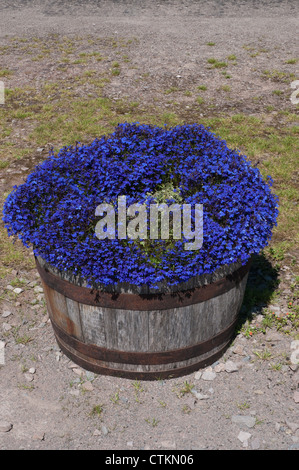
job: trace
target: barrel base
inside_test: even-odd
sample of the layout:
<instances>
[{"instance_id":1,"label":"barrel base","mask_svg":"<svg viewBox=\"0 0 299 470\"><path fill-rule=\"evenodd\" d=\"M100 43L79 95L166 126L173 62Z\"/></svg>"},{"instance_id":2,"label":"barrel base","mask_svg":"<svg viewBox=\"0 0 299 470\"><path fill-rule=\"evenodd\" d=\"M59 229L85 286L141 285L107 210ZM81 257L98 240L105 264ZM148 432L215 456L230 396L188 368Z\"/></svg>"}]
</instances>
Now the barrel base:
<instances>
[{"instance_id":1,"label":"barrel base","mask_svg":"<svg viewBox=\"0 0 299 470\"><path fill-rule=\"evenodd\" d=\"M137 359L134 364L132 359L129 364L123 362L117 363L108 362L103 360L103 353L102 349L93 347L93 352L92 357L89 353L91 345L87 345L77 339L66 336L62 330L52 321L51 321L57 343L65 355L76 364L84 369L100 375L112 376L134 380L149 380L170 379L184 376L212 364L220 358L231 343L232 337L232 330L236 324L231 325L230 328L218 335L210 341L197 345L198 351L208 349L208 351L195 357L181 361L169 363L163 363L163 355L153 353L148 355L148 364L145 363L144 353L140 355L140 364ZM119 354L119 360L127 359L120 352L114 351L115 355ZM176 352L171 350L170 357L175 358ZM178 350L177 355L179 357L183 355L183 350ZM210 350L213 340L216 346ZM218 344L220 340L222 341L220 345ZM186 352L191 348L186 348Z\"/></svg>"},{"instance_id":2,"label":"barrel base","mask_svg":"<svg viewBox=\"0 0 299 470\"><path fill-rule=\"evenodd\" d=\"M250 266L250 262L234 271L228 266L226 275L210 284L206 284L171 294L162 292L157 295L146 295L126 293L114 294L103 291L97 291L74 284L51 271L46 265L41 265L37 259L37 266L43 285L48 312L57 341L61 349L72 361L86 369L101 375L108 375L138 380L153 380L171 378L187 375L211 364L221 357L233 338L240 308L242 303Z\"/></svg>"}]
</instances>

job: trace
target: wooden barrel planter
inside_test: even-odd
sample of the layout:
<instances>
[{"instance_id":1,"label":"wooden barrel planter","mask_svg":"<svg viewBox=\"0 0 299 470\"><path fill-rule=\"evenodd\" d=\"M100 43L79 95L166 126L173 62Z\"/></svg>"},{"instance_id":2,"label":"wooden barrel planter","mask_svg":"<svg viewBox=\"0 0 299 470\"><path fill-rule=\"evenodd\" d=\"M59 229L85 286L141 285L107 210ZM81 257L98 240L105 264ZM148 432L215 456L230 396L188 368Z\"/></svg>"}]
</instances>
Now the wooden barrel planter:
<instances>
[{"instance_id":1,"label":"wooden barrel planter","mask_svg":"<svg viewBox=\"0 0 299 470\"><path fill-rule=\"evenodd\" d=\"M140 380L177 377L188 374L212 363L222 355L232 339L245 290L250 265L230 265L216 271L211 275L200 276L170 290L162 286L158 293L151 292L145 286L140 288L122 285L116 286L112 289L91 289L76 279L58 272L40 258L36 258L36 264L43 284L47 307L57 342L64 353L77 364L86 369L102 375L111 375Z\"/></svg>"}]
</instances>

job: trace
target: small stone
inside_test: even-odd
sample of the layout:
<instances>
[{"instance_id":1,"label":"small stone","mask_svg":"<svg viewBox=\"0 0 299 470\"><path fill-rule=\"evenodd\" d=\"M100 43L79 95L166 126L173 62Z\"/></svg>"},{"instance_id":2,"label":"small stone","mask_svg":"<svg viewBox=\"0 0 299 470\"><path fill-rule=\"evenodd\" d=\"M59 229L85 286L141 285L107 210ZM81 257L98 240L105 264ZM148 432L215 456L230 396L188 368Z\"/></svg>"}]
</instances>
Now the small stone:
<instances>
[{"instance_id":1,"label":"small stone","mask_svg":"<svg viewBox=\"0 0 299 470\"><path fill-rule=\"evenodd\" d=\"M127 446L129 447L133 447L133 441L129 441L128 443L127 441Z\"/></svg>"},{"instance_id":2,"label":"small stone","mask_svg":"<svg viewBox=\"0 0 299 470\"><path fill-rule=\"evenodd\" d=\"M202 375L202 379L208 381L214 380L216 377L216 373L211 369L213 368L209 368L205 370Z\"/></svg>"},{"instance_id":3,"label":"small stone","mask_svg":"<svg viewBox=\"0 0 299 470\"><path fill-rule=\"evenodd\" d=\"M290 357L290 361L292 365L298 365L299 363L299 348L297 349L291 353Z\"/></svg>"},{"instance_id":4,"label":"small stone","mask_svg":"<svg viewBox=\"0 0 299 470\"><path fill-rule=\"evenodd\" d=\"M2 313L2 317L5 318L6 318L12 314L12 312L8 310L6 310Z\"/></svg>"},{"instance_id":5,"label":"small stone","mask_svg":"<svg viewBox=\"0 0 299 470\"><path fill-rule=\"evenodd\" d=\"M295 340L291 342L290 347L292 350L294 349L296 349L294 350L299 349L299 340Z\"/></svg>"},{"instance_id":6,"label":"small stone","mask_svg":"<svg viewBox=\"0 0 299 470\"><path fill-rule=\"evenodd\" d=\"M3 322L2 327L5 332L7 332L11 330L12 328L12 327L9 323L5 322Z\"/></svg>"},{"instance_id":7,"label":"small stone","mask_svg":"<svg viewBox=\"0 0 299 470\"><path fill-rule=\"evenodd\" d=\"M233 349L232 351L233 353L239 355L244 356L247 354L244 351L244 350L243 346L239 345L236 345Z\"/></svg>"},{"instance_id":8,"label":"small stone","mask_svg":"<svg viewBox=\"0 0 299 470\"><path fill-rule=\"evenodd\" d=\"M70 395L78 397L80 395L80 391L78 390L72 390L71 392L70 390Z\"/></svg>"},{"instance_id":9,"label":"small stone","mask_svg":"<svg viewBox=\"0 0 299 470\"><path fill-rule=\"evenodd\" d=\"M0 432L8 432L12 429L13 425L11 423L3 421L1 422L0 420Z\"/></svg>"},{"instance_id":10,"label":"small stone","mask_svg":"<svg viewBox=\"0 0 299 470\"><path fill-rule=\"evenodd\" d=\"M95 374L93 372L87 371L86 372L86 376L87 380L92 381L95 379Z\"/></svg>"},{"instance_id":11,"label":"small stone","mask_svg":"<svg viewBox=\"0 0 299 470\"><path fill-rule=\"evenodd\" d=\"M55 355L57 363L58 361L59 363L61 356L62 358L62 353L59 351L57 351Z\"/></svg>"},{"instance_id":12,"label":"small stone","mask_svg":"<svg viewBox=\"0 0 299 470\"><path fill-rule=\"evenodd\" d=\"M271 312L273 312L277 314L279 314L281 310L279 306L277 305L269 305L268 308Z\"/></svg>"},{"instance_id":13,"label":"small stone","mask_svg":"<svg viewBox=\"0 0 299 470\"><path fill-rule=\"evenodd\" d=\"M43 432L37 432L39 433L35 433L32 437L33 440L40 440L40 441L44 440L45 437L45 433Z\"/></svg>"},{"instance_id":14,"label":"small stone","mask_svg":"<svg viewBox=\"0 0 299 470\"><path fill-rule=\"evenodd\" d=\"M25 373L24 376L26 380L26 381L31 382L34 380L33 374Z\"/></svg>"},{"instance_id":15,"label":"small stone","mask_svg":"<svg viewBox=\"0 0 299 470\"><path fill-rule=\"evenodd\" d=\"M230 360L225 363L225 371L229 373L235 372L238 371L238 367L237 364L232 361L231 362Z\"/></svg>"},{"instance_id":16,"label":"small stone","mask_svg":"<svg viewBox=\"0 0 299 470\"><path fill-rule=\"evenodd\" d=\"M194 378L196 379L194 380L199 380L201 378L202 374L202 373L203 372L200 371L196 372Z\"/></svg>"},{"instance_id":17,"label":"small stone","mask_svg":"<svg viewBox=\"0 0 299 470\"><path fill-rule=\"evenodd\" d=\"M35 286L34 288L34 292L37 293L43 293L44 292L42 287L38 286Z\"/></svg>"},{"instance_id":18,"label":"small stone","mask_svg":"<svg viewBox=\"0 0 299 470\"><path fill-rule=\"evenodd\" d=\"M217 373L225 371L225 363L221 363L217 364L214 368L214 371Z\"/></svg>"},{"instance_id":19,"label":"small stone","mask_svg":"<svg viewBox=\"0 0 299 470\"><path fill-rule=\"evenodd\" d=\"M82 389L85 391L93 391L94 389L94 388L91 382L89 381L85 382L82 385Z\"/></svg>"},{"instance_id":20,"label":"small stone","mask_svg":"<svg viewBox=\"0 0 299 470\"><path fill-rule=\"evenodd\" d=\"M36 370L33 366L32 368L29 368L28 372L31 374L35 374Z\"/></svg>"},{"instance_id":21,"label":"small stone","mask_svg":"<svg viewBox=\"0 0 299 470\"><path fill-rule=\"evenodd\" d=\"M105 437L109 432L106 426L104 425L102 425L101 428L101 432ZM133 443L132 444L133 446Z\"/></svg>"},{"instance_id":22,"label":"small stone","mask_svg":"<svg viewBox=\"0 0 299 470\"><path fill-rule=\"evenodd\" d=\"M19 294L23 292L23 289L21 288L14 288L13 291L14 293Z\"/></svg>"},{"instance_id":23,"label":"small stone","mask_svg":"<svg viewBox=\"0 0 299 470\"><path fill-rule=\"evenodd\" d=\"M82 369L78 368L73 368L73 370L72 368L73 372L81 377L84 375L84 371Z\"/></svg>"},{"instance_id":24,"label":"small stone","mask_svg":"<svg viewBox=\"0 0 299 470\"><path fill-rule=\"evenodd\" d=\"M40 153L44 151L44 148L40 147L39 148L38 147L36 151Z\"/></svg>"},{"instance_id":25,"label":"small stone","mask_svg":"<svg viewBox=\"0 0 299 470\"><path fill-rule=\"evenodd\" d=\"M94 436L100 436L102 434L100 430L96 429L93 433Z\"/></svg>"},{"instance_id":26,"label":"small stone","mask_svg":"<svg viewBox=\"0 0 299 470\"><path fill-rule=\"evenodd\" d=\"M73 363L75 362L70 361L68 365L68 368L72 369L77 368L78 368L77 364Z\"/></svg>"},{"instance_id":27,"label":"small stone","mask_svg":"<svg viewBox=\"0 0 299 470\"><path fill-rule=\"evenodd\" d=\"M6 289L9 290L13 291L14 289L14 287L10 285L8 285L7 284Z\"/></svg>"},{"instance_id":28,"label":"small stone","mask_svg":"<svg viewBox=\"0 0 299 470\"><path fill-rule=\"evenodd\" d=\"M254 427L256 422L256 418L252 416L246 415L233 415L232 418L232 422L240 426L244 426L250 428Z\"/></svg>"},{"instance_id":29,"label":"small stone","mask_svg":"<svg viewBox=\"0 0 299 470\"><path fill-rule=\"evenodd\" d=\"M240 433L238 435L238 439L243 443L243 447L247 447L248 445L248 440L250 439L251 435L250 433L242 431L240 431Z\"/></svg>"},{"instance_id":30,"label":"small stone","mask_svg":"<svg viewBox=\"0 0 299 470\"><path fill-rule=\"evenodd\" d=\"M295 391L293 395L293 399L295 403L299 403L299 391Z\"/></svg>"},{"instance_id":31,"label":"small stone","mask_svg":"<svg viewBox=\"0 0 299 470\"><path fill-rule=\"evenodd\" d=\"M275 425L275 431L278 432L280 431L281 427L280 423L276 422Z\"/></svg>"},{"instance_id":32,"label":"small stone","mask_svg":"<svg viewBox=\"0 0 299 470\"><path fill-rule=\"evenodd\" d=\"M195 389L192 389L191 392L193 394L196 399L201 400L207 399L210 397L207 395L202 394Z\"/></svg>"}]
</instances>

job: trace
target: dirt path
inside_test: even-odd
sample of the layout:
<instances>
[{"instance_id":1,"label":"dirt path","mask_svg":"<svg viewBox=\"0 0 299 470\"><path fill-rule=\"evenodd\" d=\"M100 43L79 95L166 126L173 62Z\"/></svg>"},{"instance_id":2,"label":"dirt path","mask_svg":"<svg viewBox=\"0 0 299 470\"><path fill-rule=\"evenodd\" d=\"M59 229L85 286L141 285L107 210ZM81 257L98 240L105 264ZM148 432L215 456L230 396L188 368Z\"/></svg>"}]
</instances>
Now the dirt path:
<instances>
[{"instance_id":1,"label":"dirt path","mask_svg":"<svg viewBox=\"0 0 299 470\"><path fill-rule=\"evenodd\" d=\"M0 449L147 449L151 450L240 449L299 449L299 371L295 358L299 348L298 339L273 328L252 335L243 330L219 362L207 370L169 381L137 382L117 378L96 376L75 366L58 350L44 304L40 282L33 267L29 270L13 269L1 280L0 327ZM23 39L33 43L36 38L51 49L58 37L80 38L77 53L86 54L86 45L100 36L107 58L92 65L100 71L111 68L120 55L116 53L123 46L121 75L113 75L102 91L112 101L140 102L144 109L157 102L162 110L171 113L174 107L188 120L194 115L193 92L199 85L208 86L199 93L210 106L203 104L200 116L209 116L220 111L230 114L244 113L256 116L268 109L273 111L268 120L277 119L277 110L292 110L290 81L296 76L296 64L289 62L297 57L298 6L296 1L255 2L179 1L124 2L110 1L2 1L0 7L0 68L13 70L12 76L2 78L8 88L22 87L25 83L38 89L44 81L58 79L69 84L73 75L87 67L83 62L61 67L49 53L35 61L20 52ZM269 309L278 317L288 314L294 273L289 265L282 265L280 296ZM1 170L2 192L8 192L13 184L19 184L32 163L33 156L40 160L46 156L39 147L18 168ZM22 142L22 135L31 130L18 124L11 136L2 138ZM253 328L262 325L264 311L260 307L253 310ZM226 68L216 67L210 59L227 62ZM14 293L16 276L21 281L22 291Z\"/></svg>"}]
</instances>

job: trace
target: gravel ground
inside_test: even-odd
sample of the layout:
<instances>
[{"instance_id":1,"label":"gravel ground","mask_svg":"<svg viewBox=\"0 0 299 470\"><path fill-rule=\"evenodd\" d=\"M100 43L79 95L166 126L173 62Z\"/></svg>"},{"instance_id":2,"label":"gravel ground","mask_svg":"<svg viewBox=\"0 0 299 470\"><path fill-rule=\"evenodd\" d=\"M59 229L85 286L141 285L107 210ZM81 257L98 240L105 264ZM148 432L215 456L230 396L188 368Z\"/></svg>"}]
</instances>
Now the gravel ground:
<instances>
[{"instance_id":1,"label":"gravel ground","mask_svg":"<svg viewBox=\"0 0 299 470\"><path fill-rule=\"evenodd\" d=\"M143 382L94 375L75 366L58 349L43 301L43 292L35 270L24 271L15 269L0 282L0 446L2 450L27 449L174 450L299 450L299 396L298 340L272 328L254 335L239 333L221 359L211 367L178 379ZM0 46L9 45L12 38L39 38L51 41L54 34L84 38L99 37L131 42L126 51L130 58L130 67L123 65L121 76L113 76L102 92L115 101L121 98L141 101L145 108L155 101L166 110L170 107L165 89L171 89L188 121L193 111L189 94L175 96L177 87L190 90L201 82L208 82L207 101L214 98L214 112L260 114L267 104L275 109L292 109L290 82L278 83L285 99L272 93L278 86L276 82L262 77L261 70L281 70L286 74L296 73L296 66L286 64L287 59L297 57L298 5L296 1L247 2L213 1L101 1L2 1L0 7ZM80 65L59 70L51 59L31 63L25 55L15 60L14 50L0 56L0 68L11 68L15 73L6 80L10 89L26 83L35 85L58 74L60 79L68 80ZM268 308L277 317L287 314L291 297L290 285L295 281L292 267L286 263L280 271L280 298ZM223 60L229 55L238 57L226 71L231 74L229 98L225 90L218 91L224 80L220 70L206 68L207 60L213 56ZM13 184L19 184L31 163L22 161L23 166L11 172L1 170L2 191L9 191ZM253 309L253 327L261 324L264 311L259 308ZM10 283L16 277L23 279L21 293ZM113 45L106 48L109 63L115 59ZM36 149L35 157L42 160L41 149ZM203 106L202 116L212 112Z\"/></svg>"}]
</instances>

